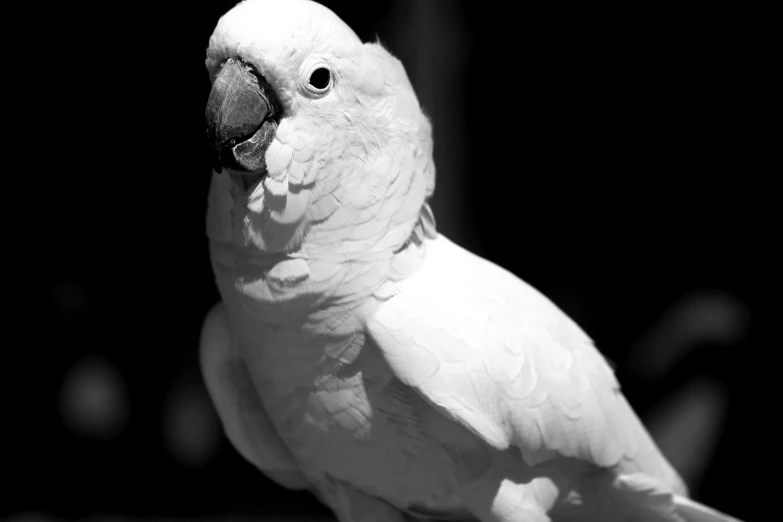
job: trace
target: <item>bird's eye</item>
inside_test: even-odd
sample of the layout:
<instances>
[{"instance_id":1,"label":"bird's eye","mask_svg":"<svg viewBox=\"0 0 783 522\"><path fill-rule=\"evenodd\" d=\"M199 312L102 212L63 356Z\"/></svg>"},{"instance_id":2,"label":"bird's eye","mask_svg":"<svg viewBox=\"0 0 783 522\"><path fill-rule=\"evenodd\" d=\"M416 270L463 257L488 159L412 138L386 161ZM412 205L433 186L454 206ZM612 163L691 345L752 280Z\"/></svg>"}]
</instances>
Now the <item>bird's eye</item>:
<instances>
[{"instance_id":1,"label":"bird's eye","mask_svg":"<svg viewBox=\"0 0 783 522\"><path fill-rule=\"evenodd\" d=\"M321 66L312 72L309 81L310 85L316 89L321 90L326 89L329 85L331 78L329 70Z\"/></svg>"},{"instance_id":2,"label":"bird's eye","mask_svg":"<svg viewBox=\"0 0 783 522\"><path fill-rule=\"evenodd\" d=\"M322 66L314 69L310 74L307 87L313 94L322 94L328 90L332 83L332 78L330 70L327 68Z\"/></svg>"}]
</instances>

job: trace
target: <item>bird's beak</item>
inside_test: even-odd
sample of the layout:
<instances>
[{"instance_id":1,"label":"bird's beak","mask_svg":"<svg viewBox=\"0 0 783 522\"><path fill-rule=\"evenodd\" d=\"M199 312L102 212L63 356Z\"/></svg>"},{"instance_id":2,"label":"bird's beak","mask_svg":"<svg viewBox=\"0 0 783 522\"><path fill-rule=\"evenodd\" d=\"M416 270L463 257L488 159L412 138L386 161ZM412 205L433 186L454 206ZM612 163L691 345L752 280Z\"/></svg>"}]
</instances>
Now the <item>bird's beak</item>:
<instances>
[{"instance_id":1,"label":"bird's beak","mask_svg":"<svg viewBox=\"0 0 783 522\"><path fill-rule=\"evenodd\" d=\"M223 65L216 77L207 103L206 114L207 135L214 171L220 174L224 167L241 173L256 174L265 169L265 156L266 150L273 137L277 125L275 119L275 105L269 101L275 97L268 83L248 66L236 59L230 58Z\"/></svg>"}]
</instances>

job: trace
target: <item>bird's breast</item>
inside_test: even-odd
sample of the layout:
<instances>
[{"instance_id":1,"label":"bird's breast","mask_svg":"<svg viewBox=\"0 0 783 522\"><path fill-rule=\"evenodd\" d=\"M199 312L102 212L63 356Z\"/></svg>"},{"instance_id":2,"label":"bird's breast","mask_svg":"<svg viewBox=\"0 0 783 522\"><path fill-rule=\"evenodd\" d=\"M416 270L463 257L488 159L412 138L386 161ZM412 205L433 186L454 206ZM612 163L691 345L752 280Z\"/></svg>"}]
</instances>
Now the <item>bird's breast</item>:
<instances>
[{"instance_id":1,"label":"bird's breast","mask_svg":"<svg viewBox=\"0 0 783 522\"><path fill-rule=\"evenodd\" d=\"M275 347L276 363L270 365L268 357L263 365L260 356L250 353L248 361L266 408L279 433L301 466L309 476L331 477L354 485L403 508L413 506L420 512L452 512L461 508L455 494L461 481L468 482L482 473L489 460L479 455L484 449L469 432L441 415L413 390L396 379L378 351L359 334L337 341L332 339L319 351L291 345ZM474 459L463 458L474 451Z\"/></svg>"}]
</instances>

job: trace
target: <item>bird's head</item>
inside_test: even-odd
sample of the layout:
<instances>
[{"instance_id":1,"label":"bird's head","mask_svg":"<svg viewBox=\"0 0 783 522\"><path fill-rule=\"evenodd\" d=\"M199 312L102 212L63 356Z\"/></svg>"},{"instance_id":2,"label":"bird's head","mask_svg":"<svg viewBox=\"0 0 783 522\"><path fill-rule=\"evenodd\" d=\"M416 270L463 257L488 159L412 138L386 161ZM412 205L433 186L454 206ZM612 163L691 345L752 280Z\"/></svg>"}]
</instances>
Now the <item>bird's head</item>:
<instances>
[{"instance_id":1,"label":"bird's head","mask_svg":"<svg viewBox=\"0 0 783 522\"><path fill-rule=\"evenodd\" d=\"M207 135L214 169L210 203L209 234L212 239L247 246L265 253L290 253L309 249L359 255L369 249L399 247L416 221L421 206L434 189L431 130L401 63L377 43L363 43L351 29L327 7L305 0L245 0L221 18L210 40L206 63L212 84L206 112Z\"/></svg>"}]
</instances>

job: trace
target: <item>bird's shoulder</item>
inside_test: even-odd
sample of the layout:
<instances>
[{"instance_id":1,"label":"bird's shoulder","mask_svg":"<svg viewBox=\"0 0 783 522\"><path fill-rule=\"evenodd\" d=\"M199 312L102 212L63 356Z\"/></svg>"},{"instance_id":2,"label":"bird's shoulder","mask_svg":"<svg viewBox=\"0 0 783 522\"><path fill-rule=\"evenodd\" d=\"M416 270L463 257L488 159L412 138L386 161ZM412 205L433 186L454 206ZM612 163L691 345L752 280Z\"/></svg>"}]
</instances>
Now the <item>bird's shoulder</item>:
<instances>
[{"instance_id":1,"label":"bird's shoulder","mask_svg":"<svg viewBox=\"0 0 783 522\"><path fill-rule=\"evenodd\" d=\"M419 271L397 284L397 293L380 304L368 324L369 334L399 379L418 390L445 414L465 425L498 450L517 445L528 462L534 464L559 455L583 459L602 466L610 466L636 451L635 434L624 428L628 416L633 414L622 396L612 370L586 333L548 298L510 272L462 248L441 235L426 242L427 253Z\"/></svg>"}]
</instances>

